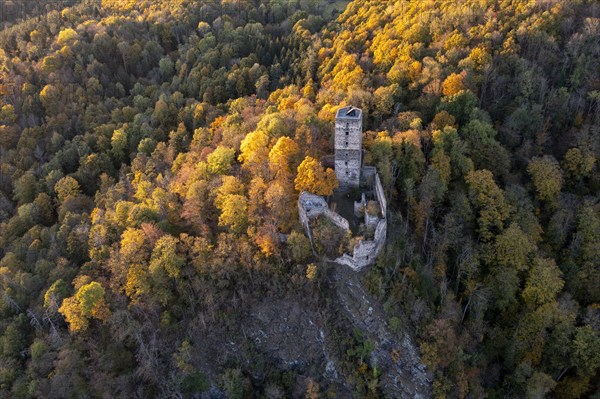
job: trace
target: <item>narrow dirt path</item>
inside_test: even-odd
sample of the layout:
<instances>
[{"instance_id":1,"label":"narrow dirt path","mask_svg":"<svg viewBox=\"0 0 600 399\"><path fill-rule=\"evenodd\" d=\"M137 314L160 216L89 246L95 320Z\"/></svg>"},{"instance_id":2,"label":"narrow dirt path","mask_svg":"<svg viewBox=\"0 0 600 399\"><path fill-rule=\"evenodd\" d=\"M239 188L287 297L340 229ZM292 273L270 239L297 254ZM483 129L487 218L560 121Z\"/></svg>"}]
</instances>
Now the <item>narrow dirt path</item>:
<instances>
[{"instance_id":1,"label":"narrow dirt path","mask_svg":"<svg viewBox=\"0 0 600 399\"><path fill-rule=\"evenodd\" d=\"M417 347L410 335L405 331L395 335L390 332L386 322L386 318L380 306L366 291L361 280L361 274L355 272L344 266L336 264L333 276L339 302L354 326L362 331L367 339L376 345L371 355L371 362L381 369L380 386L386 397L390 398L425 399L430 397L431 382L427 370L421 361Z\"/></svg>"}]
</instances>

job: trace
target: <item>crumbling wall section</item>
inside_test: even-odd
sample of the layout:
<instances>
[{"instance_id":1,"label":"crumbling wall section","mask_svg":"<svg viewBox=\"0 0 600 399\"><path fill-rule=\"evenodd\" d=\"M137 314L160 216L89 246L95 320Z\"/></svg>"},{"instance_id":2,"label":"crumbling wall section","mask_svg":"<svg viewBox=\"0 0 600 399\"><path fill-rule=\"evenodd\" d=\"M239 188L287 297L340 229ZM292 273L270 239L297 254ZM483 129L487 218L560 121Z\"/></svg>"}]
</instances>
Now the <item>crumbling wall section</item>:
<instances>
[{"instance_id":1,"label":"crumbling wall section","mask_svg":"<svg viewBox=\"0 0 600 399\"><path fill-rule=\"evenodd\" d=\"M380 219L376 228L373 240L361 240L354 248L353 255L351 256L345 254L335 259L335 262L349 267L356 271L358 271L372 263L381 252L385 244L387 232L387 219Z\"/></svg>"},{"instance_id":2,"label":"crumbling wall section","mask_svg":"<svg viewBox=\"0 0 600 399\"><path fill-rule=\"evenodd\" d=\"M382 250L385 244L387 231L387 203L384 190L377 169L372 166L362 166L362 110L351 106L339 108L336 114L334 142L335 150L335 170L341 189L362 186L368 187L368 193L370 197L373 190L380 209L377 215L372 209L372 214L367 213L367 203L364 191L360 202L354 202L354 213L357 218L363 217L365 226L370 229L376 227L372 240L360 240L353 249L352 255L345 253L334 261L358 271L373 262ZM307 192L302 192L298 200L300 220L310 240L314 252L314 244L309 221L322 214L343 230L349 231L350 222L337 213L330 210L328 205L324 198Z\"/></svg>"},{"instance_id":3,"label":"crumbling wall section","mask_svg":"<svg viewBox=\"0 0 600 399\"><path fill-rule=\"evenodd\" d=\"M387 237L387 219L381 219L378 224L375 231L374 240L376 244L375 252L378 255L384 247Z\"/></svg>"},{"instance_id":4,"label":"crumbling wall section","mask_svg":"<svg viewBox=\"0 0 600 399\"><path fill-rule=\"evenodd\" d=\"M312 241L312 237L310 230L309 222L318 216L323 215L332 221L335 225L344 230L349 230L349 222L339 214L330 210L327 203L324 198L307 192L302 192L298 200L298 204L299 218L305 230L311 239Z\"/></svg>"},{"instance_id":5,"label":"crumbling wall section","mask_svg":"<svg viewBox=\"0 0 600 399\"><path fill-rule=\"evenodd\" d=\"M381 181L377 172L375 175L375 191L377 199L381 208L382 217L384 218L386 217L387 205L385 194L382 185Z\"/></svg>"},{"instance_id":6,"label":"crumbling wall section","mask_svg":"<svg viewBox=\"0 0 600 399\"><path fill-rule=\"evenodd\" d=\"M308 214L305 208L302 204L300 198L298 201L298 205L299 219L301 223L305 228L305 230L308 226L309 219Z\"/></svg>"},{"instance_id":7,"label":"crumbling wall section","mask_svg":"<svg viewBox=\"0 0 600 399\"><path fill-rule=\"evenodd\" d=\"M354 213L355 217L360 218L362 215L366 206L366 200L365 193L361 193L361 201L357 202L355 200L354 205Z\"/></svg>"},{"instance_id":8,"label":"crumbling wall section","mask_svg":"<svg viewBox=\"0 0 600 399\"><path fill-rule=\"evenodd\" d=\"M376 224L373 240L361 240L354 248L352 256L345 254L335 260L335 262L345 265L356 271L358 271L372 263L384 248L387 237L387 218L386 220L387 204L383 188L378 174L375 169L374 175L368 176L364 176L373 180L374 188L378 203L381 209L381 213L380 217L370 217L365 211L365 224L370 225ZM355 211L360 207L364 207L363 203L355 203ZM372 172L372 169L366 173ZM361 202L364 202L364 196Z\"/></svg>"},{"instance_id":9,"label":"crumbling wall section","mask_svg":"<svg viewBox=\"0 0 600 399\"><path fill-rule=\"evenodd\" d=\"M377 225L377 224L380 219L378 216L379 215L371 215L367 212L364 212L364 222L366 227L369 228L370 228Z\"/></svg>"},{"instance_id":10,"label":"crumbling wall section","mask_svg":"<svg viewBox=\"0 0 600 399\"><path fill-rule=\"evenodd\" d=\"M349 230L349 224L348 220L344 218L340 215L339 214L328 209L326 209L323 213L323 215L330 219L331 221L339 227L344 230Z\"/></svg>"},{"instance_id":11,"label":"crumbling wall section","mask_svg":"<svg viewBox=\"0 0 600 399\"><path fill-rule=\"evenodd\" d=\"M335 263L346 266L354 270L355 271L359 271L365 266L360 266L355 262L354 258L350 256L347 254L343 254L342 256L335 259Z\"/></svg>"},{"instance_id":12,"label":"crumbling wall section","mask_svg":"<svg viewBox=\"0 0 600 399\"><path fill-rule=\"evenodd\" d=\"M387 231L386 206L385 198L381 182L377 173L374 175L375 190L378 202L381 208L381 217L376 217L367 214L362 203L364 201L364 194L361 203L355 203L355 210L358 210L357 206L361 207L365 213L365 224L372 225L376 224L373 240L361 240L353 249L352 256L346 253L335 259L335 262L349 267L356 271L358 271L372 263L373 263L382 250L385 244ZM307 192L302 192L298 200L298 204L299 218L310 241L314 252L314 242L310 226L310 221L320 215L325 216L340 228L347 231L349 230L349 222L339 214L330 210L324 198Z\"/></svg>"}]
</instances>

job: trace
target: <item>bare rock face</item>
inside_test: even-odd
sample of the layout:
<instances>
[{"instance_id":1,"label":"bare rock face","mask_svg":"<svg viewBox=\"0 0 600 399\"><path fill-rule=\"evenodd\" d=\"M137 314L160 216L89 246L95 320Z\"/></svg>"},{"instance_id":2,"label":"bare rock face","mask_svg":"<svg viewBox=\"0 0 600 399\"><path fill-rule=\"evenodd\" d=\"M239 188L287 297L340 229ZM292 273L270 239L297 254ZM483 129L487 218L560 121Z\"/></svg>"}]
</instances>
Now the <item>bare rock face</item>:
<instances>
[{"instance_id":1,"label":"bare rock face","mask_svg":"<svg viewBox=\"0 0 600 399\"><path fill-rule=\"evenodd\" d=\"M358 273L343 265L332 264L328 277L319 289L305 289L272 297L249 296L245 298L247 305L244 312L217 333L203 317L199 317L191 336L197 337L193 357L202 371L210 380L215 381L224 368L236 363L257 387L268 379L267 370L275 368L281 372L291 371L295 377L293 397L304 397L308 381L316 381L324 388L331 389L339 398L351 398L357 391L353 384L355 369L348 369L347 338L352 337L355 329L361 330L363 340L373 343L368 363L379 371L379 388L385 398L412 398L423 399L431 397L431 385L430 376L421 361L418 348L407 330L394 333L390 330L380 304L367 293L362 283L362 273ZM214 385L202 398L221 398L224 392Z\"/></svg>"},{"instance_id":2,"label":"bare rock face","mask_svg":"<svg viewBox=\"0 0 600 399\"><path fill-rule=\"evenodd\" d=\"M360 279L360 275L342 266L336 266L334 277L337 295L341 305L356 328L360 329L368 340L375 344L375 348L371 354L371 363L381 370L380 386L386 397L391 398L423 399L431 397L431 378L420 358L418 348L406 330L396 336L390 332L379 304L373 301L365 290Z\"/></svg>"},{"instance_id":3,"label":"bare rock face","mask_svg":"<svg viewBox=\"0 0 600 399\"><path fill-rule=\"evenodd\" d=\"M269 298L264 301L254 308L249 316L247 336L253 343L257 349L275 360L279 367L284 370L292 369L301 373L314 372L325 367L323 355L322 324L319 315L303 307L301 303L277 298Z\"/></svg>"},{"instance_id":4,"label":"bare rock face","mask_svg":"<svg viewBox=\"0 0 600 399\"><path fill-rule=\"evenodd\" d=\"M281 298L265 298L261 303L254 306L244 322L244 333L247 339L251 341L256 349L272 361L282 370L293 370L297 373L317 379L321 379L338 386L337 395L352 395L353 388L348 382L348 376L344 375L339 354L339 342L335 342L333 332L321 310L308 306L300 301ZM430 388L430 377L420 358L418 349L407 330L394 335L388 327L380 305L371 298L362 286L361 278L359 274L341 265L334 265L332 286L336 290L332 295L334 309L327 309L328 312L336 312L347 321L347 334L352 335L353 327L362 330L364 338L375 344L369 362L381 371L379 385L386 398L400 398L423 399L431 397Z\"/></svg>"}]
</instances>

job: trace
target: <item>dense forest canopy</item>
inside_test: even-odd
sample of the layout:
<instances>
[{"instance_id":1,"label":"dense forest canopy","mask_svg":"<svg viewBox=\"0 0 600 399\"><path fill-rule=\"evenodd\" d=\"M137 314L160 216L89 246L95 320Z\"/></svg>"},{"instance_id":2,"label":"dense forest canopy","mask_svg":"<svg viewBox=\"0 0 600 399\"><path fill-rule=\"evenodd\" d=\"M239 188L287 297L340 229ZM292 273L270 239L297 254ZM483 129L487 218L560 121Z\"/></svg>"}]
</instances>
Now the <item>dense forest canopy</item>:
<instances>
[{"instance_id":1,"label":"dense forest canopy","mask_svg":"<svg viewBox=\"0 0 600 399\"><path fill-rule=\"evenodd\" d=\"M332 151L333 118L338 107L351 104L364 110L365 163L377 166L390 204L388 242L385 252L361 279L383 308L390 332L415 335L430 376L433 398L600 398L600 8L594 0L554 1L507 0L322 2L316 0L101 0L41 14L0 31L0 398L132 397L268 397L386 397L381 368L369 356L374 344L335 311L331 274L334 267L314 256L297 220L296 198L306 186L327 194L335 184L326 159ZM335 344L328 353L342 377L332 380L317 367L288 366L250 343L234 350L226 345L248 341L244 324L261 298L297 299L320 315Z\"/></svg>"}]
</instances>

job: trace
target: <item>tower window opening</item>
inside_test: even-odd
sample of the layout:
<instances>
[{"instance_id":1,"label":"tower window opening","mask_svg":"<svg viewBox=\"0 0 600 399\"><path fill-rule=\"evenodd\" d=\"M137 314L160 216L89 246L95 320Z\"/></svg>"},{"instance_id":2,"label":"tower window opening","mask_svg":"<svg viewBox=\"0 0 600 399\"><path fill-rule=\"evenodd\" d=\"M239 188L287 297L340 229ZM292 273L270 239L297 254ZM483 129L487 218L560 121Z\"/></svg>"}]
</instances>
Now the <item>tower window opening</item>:
<instances>
[{"instance_id":1,"label":"tower window opening","mask_svg":"<svg viewBox=\"0 0 600 399\"><path fill-rule=\"evenodd\" d=\"M345 135L349 135L349 132L347 131L346 130Z\"/></svg>"},{"instance_id":2,"label":"tower window opening","mask_svg":"<svg viewBox=\"0 0 600 399\"><path fill-rule=\"evenodd\" d=\"M348 142L346 140L345 145L346 146L348 146Z\"/></svg>"}]
</instances>

